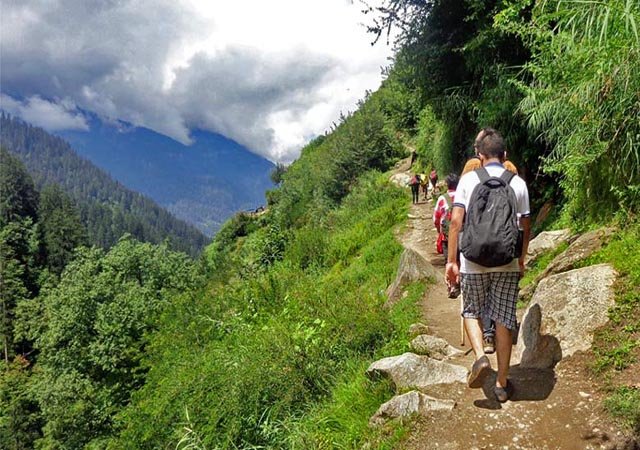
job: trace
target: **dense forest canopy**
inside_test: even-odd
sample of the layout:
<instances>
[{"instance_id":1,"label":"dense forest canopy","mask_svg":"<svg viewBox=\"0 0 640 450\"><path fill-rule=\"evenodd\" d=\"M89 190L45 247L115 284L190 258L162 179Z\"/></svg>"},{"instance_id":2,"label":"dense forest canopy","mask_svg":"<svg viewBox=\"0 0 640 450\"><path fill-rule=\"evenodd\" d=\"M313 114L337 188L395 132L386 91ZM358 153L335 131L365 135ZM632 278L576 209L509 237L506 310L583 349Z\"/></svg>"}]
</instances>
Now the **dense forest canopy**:
<instances>
[{"instance_id":1,"label":"dense forest canopy","mask_svg":"<svg viewBox=\"0 0 640 450\"><path fill-rule=\"evenodd\" d=\"M21 163L4 151L0 176L0 241L3 356L0 371L0 447L13 449L292 448L391 448L402 430L371 432L367 419L390 393L390 386L365 380L362 374L372 359L405 351L409 324L417 320L416 302L425 286L409 285L406 298L387 311L385 291L394 278L401 250L393 232L407 217L407 194L388 182L388 170L413 147L417 151L416 171L457 172L472 153L472 141L480 126L494 126L507 137L509 155L530 187L534 215L546 204L554 213L536 222L536 228L570 226L577 230L614 222L629 234L612 248L637 249L637 214L640 203L640 87L639 46L640 5L633 0L575 1L549 0L388 0L382 8L367 10L373 38L384 37L389 26L401 26L394 60L380 89L367 95L353 113L345 114L330 132L306 144L296 162L273 173L278 186L267 194L268 209L264 214L239 214L225 223L197 264L164 245L142 244L126 234L109 250L87 247L92 237L78 222L81 212L59 188L35 184ZM640 306L637 266L625 255L626 265L617 266L625 281L624 312L632 315ZM640 401L627 401L631 424L640 430ZM639 396L622 391L628 400Z\"/></svg>"}]
</instances>

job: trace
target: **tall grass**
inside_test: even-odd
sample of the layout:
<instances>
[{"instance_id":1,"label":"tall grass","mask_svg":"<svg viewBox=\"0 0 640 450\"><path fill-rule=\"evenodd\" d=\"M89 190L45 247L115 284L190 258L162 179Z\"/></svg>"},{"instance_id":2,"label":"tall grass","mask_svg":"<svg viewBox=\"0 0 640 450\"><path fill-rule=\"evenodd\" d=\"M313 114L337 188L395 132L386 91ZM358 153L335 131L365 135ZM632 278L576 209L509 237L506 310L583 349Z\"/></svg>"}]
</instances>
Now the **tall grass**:
<instances>
[{"instance_id":1,"label":"tall grass","mask_svg":"<svg viewBox=\"0 0 640 450\"><path fill-rule=\"evenodd\" d=\"M567 213L574 220L603 220L622 209L621 215L637 212L640 207L640 121L636 120L640 113L640 45L637 28L640 18L640 3L628 0L578 1L547 0L536 2L531 23L525 32L534 56L525 68L532 81L521 85L526 95L520 105L520 111L527 116L529 127L554 148L546 159L546 169L561 176L561 183L568 201Z\"/></svg>"},{"instance_id":2,"label":"tall grass","mask_svg":"<svg viewBox=\"0 0 640 450\"><path fill-rule=\"evenodd\" d=\"M395 276L401 248L394 238L393 228L406 218L407 202L404 192L387 184L385 177L375 172L364 177L353 187L340 208L333 212L316 228L309 224L294 232L283 259L256 273L253 279L239 278L223 287L214 283L203 292L177 299L161 320L160 331L150 339L149 372L145 386L135 394L131 405L120 417L121 435L111 443L111 448L155 448L196 443L199 448L293 448L305 442L321 443L330 440L346 447L361 442L366 431L366 419L389 393L383 386L371 387L364 378L363 369L386 348L402 348L407 342L403 332L418 312L402 305L391 315L381 307L386 300L384 292ZM307 428L311 416L325 418L346 431L337 438ZM188 434L184 426L184 409L189 410ZM359 404L346 399L364 395ZM413 288L411 297L414 301L420 290ZM244 242L252 242L249 234Z\"/></svg>"},{"instance_id":3,"label":"tall grass","mask_svg":"<svg viewBox=\"0 0 640 450\"><path fill-rule=\"evenodd\" d=\"M394 393L389 382L377 380L372 382L363 375L372 359L360 358L351 361L331 392L331 396L311 409L306 415L293 421L288 442L288 447L301 449L370 448L389 448L403 436L406 431L401 424L395 424L395 427L383 429L370 429L367 422L381 404L390 399ZM424 292L424 283L416 283L408 287L408 296L400 301L392 310L390 319L394 326L393 338L374 353L376 358L396 355L408 351L408 326L415 321L417 314L417 301Z\"/></svg>"}]
</instances>

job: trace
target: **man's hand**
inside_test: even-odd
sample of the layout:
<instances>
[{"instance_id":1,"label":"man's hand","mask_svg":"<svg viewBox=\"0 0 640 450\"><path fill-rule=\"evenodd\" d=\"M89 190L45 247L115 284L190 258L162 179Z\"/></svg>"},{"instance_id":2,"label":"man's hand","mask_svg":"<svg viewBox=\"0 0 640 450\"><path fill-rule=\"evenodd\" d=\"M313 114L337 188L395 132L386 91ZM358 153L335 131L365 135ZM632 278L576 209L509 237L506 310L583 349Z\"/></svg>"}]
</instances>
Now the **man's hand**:
<instances>
[{"instance_id":1,"label":"man's hand","mask_svg":"<svg viewBox=\"0 0 640 450\"><path fill-rule=\"evenodd\" d=\"M524 277L525 269L525 264L523 259L522 258L520 259L519 260L520 277L521 279Z\"/></svg>"},{"instance_id":2,"label":"man's hand","mask_svg":"<svg viewBox=\"0 0 640 450\"><path fill-rule=\"evenodd\" d=\"M455 263L447 263L445 267L445 280L448 286L453 286L459 284L459 269L458 264L454 262Z\"/></svg>"}]
</instances>

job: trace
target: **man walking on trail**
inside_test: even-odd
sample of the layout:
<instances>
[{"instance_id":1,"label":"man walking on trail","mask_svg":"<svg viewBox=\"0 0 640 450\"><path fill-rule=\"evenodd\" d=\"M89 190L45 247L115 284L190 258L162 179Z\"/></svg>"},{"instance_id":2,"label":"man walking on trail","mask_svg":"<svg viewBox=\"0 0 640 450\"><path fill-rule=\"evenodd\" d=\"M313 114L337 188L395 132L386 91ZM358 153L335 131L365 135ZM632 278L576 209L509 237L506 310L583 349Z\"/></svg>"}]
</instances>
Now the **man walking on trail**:
<instances>
[{"instance_id":1,"label":"man walking on trail","mask_svg":"<svg viewBox=\"0 0 640 450\"><path fill-rule=\"evenodd\" d=\"M428 195L428 188L429 184L428 177L424 174L420 174L421 180L420 184L423 194L423 201L427 201Z\"/></svg>"},{"instance_id":2,"label":"man walking on trail","mask_svg":"<svg viewBox=\"0 0 640 450\"><path fill-rule=\"evenodd\" d=\"M490 354L495 353L495 331L496 329L495 322L488 316L486 308L482 315L483 337L483 344L485 353ZM482 167L476 146L474 144L475 155L467 161L462 171L461 176ZM502 163L505 169L517 175L518 173L517 167L511 162L507 160L507 153L505 149L504 159ZM485 127L480 132L478 136L483 137L485 133L494 133L497 131L490 127Z\"/></svg>"},{"instance_id":3,"label":"man walking on trail","mask_svg":"<svg viewBox=\"0 0 640 450\"><path fill-rule=\"evenodd\" d=\"M482 167L480 159L476 146L474 144L475 155L468 160L465 164L462 171L461 176L467 173ZM504 155L503 165L505 169L510 171L517 175L518 173L517 167L511 162L507 160L507 154L506 149ZM497 131L490 127L485 127L480 131L479 136L484 136L485 133L494 133Z\"/></svg>"},{"instance_id":4,"label":"man walking on trail","mask_svg":"<svg viewBox=\"0 0 640 450\"><path fill-rule=\"evenodd\" d=\"M446 280L451 285L460 282L464 298L463 314L465 328L476 358L467 382L471 388L480 388L491 371L491 366L483 348L483 334L480 319L485 305L489 315L496 323L496 343L498 370L494 392L497 400L503 402L509 399L512 389L508 379L512 341L511 333L516 327L516 304L518 293L518 282L524 271L524 256L527 250L530 231L530 216L528 191L524 180L505 169L502 163L505 151L504 139L495 130L483 129L478 135L474 146L478 152L482 168L464 175L459 182L453 207L449 236L448 261L446 267ZM460 241L460 263L457 262L458 240L461 230L463 234ZM523 236L518 233L518 215ZM501 216L502 220L491 220Z\"/></svg>"}]
</instances>

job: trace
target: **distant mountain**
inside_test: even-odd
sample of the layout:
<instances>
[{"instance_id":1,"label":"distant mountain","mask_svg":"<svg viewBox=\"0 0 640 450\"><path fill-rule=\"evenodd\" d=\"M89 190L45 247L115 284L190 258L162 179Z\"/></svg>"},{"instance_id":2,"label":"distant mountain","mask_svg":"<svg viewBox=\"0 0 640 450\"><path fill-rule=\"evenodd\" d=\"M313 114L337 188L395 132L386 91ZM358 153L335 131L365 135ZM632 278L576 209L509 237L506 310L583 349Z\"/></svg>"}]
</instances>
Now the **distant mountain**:
<instances>
[{"instance_id":1,"label":"distant mountain","mask_svg":"<svg viewBox=\"0 0 640 450\"><path fill-rule=\"evenodd\" d=\"M209 240L206 236L194 227L176 218L149 198L126 188L92 163L74 152L67 142L21 120L2 113L0 117L0 145L18 157L25 165L39 189L48 184L58 183L76 203L80 211L82 222L86 225L91 243L104 247L110 247L125 233L129 233L141 241L159 243L168 240L170 247L196 256Z\"/></svg>"},{"instance_id":2,"label":"distant mountain","mask_svg":"<svg viewBox=\"0 0 640 450\"><path fill-rule=\"evenodd\" d=\"M256 208L265 203L265 191L273 187L269 176L274 167L273 163L249 151L242 146L220 135L202 131L193 132L194 145L187 146L150 130L121 123L116 126L102 122L94 116L90 122L90 131L66 131L57 133L68 140L74 149L125 185L152 198L179 218L193 224L209 236L213 235L223 222L238 211Z\"/></svg>"}]
</instances>

